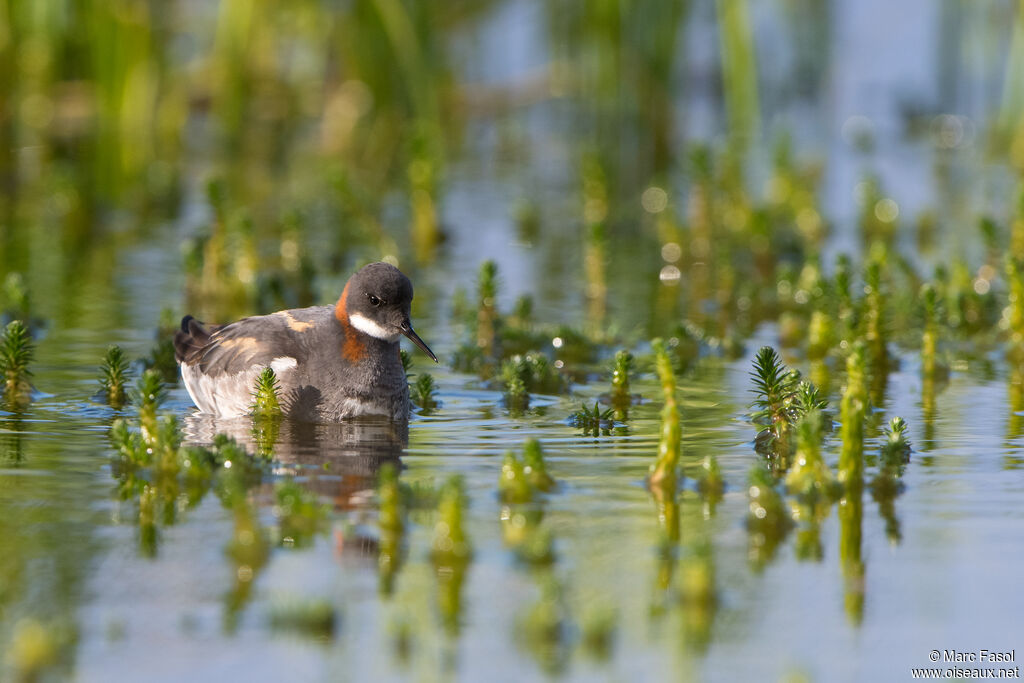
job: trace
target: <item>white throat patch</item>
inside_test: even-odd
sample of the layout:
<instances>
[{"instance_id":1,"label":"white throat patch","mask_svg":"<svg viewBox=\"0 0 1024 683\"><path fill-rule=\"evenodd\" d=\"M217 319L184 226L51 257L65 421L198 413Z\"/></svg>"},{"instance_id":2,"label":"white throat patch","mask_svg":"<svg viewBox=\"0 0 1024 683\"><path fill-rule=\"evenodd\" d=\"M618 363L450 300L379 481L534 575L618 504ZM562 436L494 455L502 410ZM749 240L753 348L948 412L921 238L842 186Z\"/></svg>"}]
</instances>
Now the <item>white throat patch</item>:
<instances>
[{"instance_id":1,"label":"white throat patch","mask_svg":"<svg viewBox=\"0 0 1024 683\"><path fill-rule=\"evenodd\" d=\"M397 341L401 335L399 332L391 333L385 328L366 317L358 313L349 314L349 321L353 327L366 334L379 339L391 342Z\"/></svg>"}]
</instances>

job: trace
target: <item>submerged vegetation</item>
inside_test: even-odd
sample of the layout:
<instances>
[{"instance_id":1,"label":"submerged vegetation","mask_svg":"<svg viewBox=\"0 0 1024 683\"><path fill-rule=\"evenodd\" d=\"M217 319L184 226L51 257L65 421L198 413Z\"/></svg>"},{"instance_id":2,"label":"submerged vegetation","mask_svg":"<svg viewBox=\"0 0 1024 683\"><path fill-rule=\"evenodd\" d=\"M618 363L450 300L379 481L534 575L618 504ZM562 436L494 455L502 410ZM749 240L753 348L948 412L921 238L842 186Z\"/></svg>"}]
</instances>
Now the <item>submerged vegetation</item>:
<instances>
[{"instance_id":1,"label":"submerged vegetation","mask_svg":"<svg viewBox=\"0 0 1024 683\"><path fill-rule=\"evenodd\" d=\"M0 341L0 378L3 382L1 398L5 407L16 408L25 406L31 398L32 387L30 383L32 372L29 367L34 355L34 345L24 324L19 320L14 320L7 325Z\"/></svg>"},{"instance_id":2,"label":"submerged vegetation","mask_svg":"<svg viewBox=\"0 0 1024 683\"><path fill-rule=\"evenodd\" d=\"M125 403L127 399L127 382L128 362L122 349L116 345L111 345L108 349L101 369L102 375L100 382L102 398L113 408L120 409Z\"/></svg>"}]
</instances>

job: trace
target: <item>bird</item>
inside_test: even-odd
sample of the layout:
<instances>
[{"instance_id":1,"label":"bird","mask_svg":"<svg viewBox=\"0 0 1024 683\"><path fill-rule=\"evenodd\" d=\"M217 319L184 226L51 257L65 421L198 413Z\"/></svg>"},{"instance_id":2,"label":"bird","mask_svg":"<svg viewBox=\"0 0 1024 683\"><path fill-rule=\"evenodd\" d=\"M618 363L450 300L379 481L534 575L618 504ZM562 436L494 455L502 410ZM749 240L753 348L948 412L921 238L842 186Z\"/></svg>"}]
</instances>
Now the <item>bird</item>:
<instances>
[{"instance_id":1,"label":"bird","mask_svg":"<svg viewBox=\"0 0 1024 683\"><path fill-rule=\"evenodd\" d=\"M307 422L337 422L360 416L382 416L398 421L408 421L410 410L408 383L401 360L399 338L404 335L437 363L437 357L414 330L409 317L414 286L398 268L382 261L363 266L349 278L336 304L280 311L266 315L249 317L224 325L207 325L186 314L174 339L175 354L186 390L200 412L227 419L251 414L255 381L264 368L272 368L278 379L278 397L284 416Z\"/></svg>"}]
</instances>

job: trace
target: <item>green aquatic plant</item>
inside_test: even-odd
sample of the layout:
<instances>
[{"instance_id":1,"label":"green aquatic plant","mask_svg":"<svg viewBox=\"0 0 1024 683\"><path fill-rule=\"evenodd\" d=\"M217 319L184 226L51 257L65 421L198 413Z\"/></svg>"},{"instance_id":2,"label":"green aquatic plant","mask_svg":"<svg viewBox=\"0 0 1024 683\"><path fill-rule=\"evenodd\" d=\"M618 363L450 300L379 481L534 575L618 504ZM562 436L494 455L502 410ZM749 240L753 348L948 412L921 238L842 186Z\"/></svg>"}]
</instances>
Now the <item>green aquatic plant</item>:
<instances>
[{"instance_id":1,"label":"green aquatic plant","mask_svg":"<svg viewBox=\"0 0 1024 683\"><path fill-rule=\"evenodd\" d=\"M434 378L428 373L420 373L410 387L411 400L419 407L422 414L428 415L438 408L439 404L436 397L438 391L435 385Z\"/></svg>"},{"instance_id":2,"label":"green aquatic plant","mask_svg":"<svg viewBox=\"0 0 1024 683\"><path fill-rule=\"evenodd\" d=\"M431 557L436 565L448 565L468 561L472 556L472 547L465 532L464 517L467 501L462 478L454 475L446 481L440 490L438 504L438 521L435 526Z\"/></svg>"},{"instance_id":3,"label":"green aquatic plant","mask_svg":"<svg viewBox=\"0 0 1024 683\"><path fill-rule=\"evenodd\" d=\"M120 409L127 401L127 380L128 362L121 348L116 345L111 345L108 349L101 369L102 375L100 382L103 399L114 409Z\"/></svg>"},{"instance_id":4,"label":"green aquatic plant","mask_svg":"<svg viewBox=\"0 0 1024 683\"><path fill-rule=\"evenodd\" d=\"M333 605L324 599L293 599L277 600L271 604L268 620L271 631L285 631L318 639L330 640L334 635L338 625L339 618Z\"/></svg>"},{"instance_id":5,"label":"green aquatic plant","mask_svg":"<svg viewBox=\"0 0 1024 683\"><path fill-rule=\"evenodd\" d=\"M503 363L502 376L507 379L511 376L518 377L523 383L527 391L532 393L551 394L558 394L564 392L568 386L565 378L544 354L532 352L520 355L514 355Z\"/></svg>"},{"instance_id":6,"label":"green aquatic plant","mask_svg":"<svg viewBox=\"0 0 1024 683\"><path fill-rule=\"evenodd\" d=\"M853 345L846 362L847 382L840 405L840 416L842 445L839 463L839 481L849 486L854 483L859 486L863 475L863 450L864 424L869 402L866 372L866 348L863 342L858 340Z\"/></svg>"},{"instance_id":7,"label":"green aquatic plant","mask_svg":"<svg viewBox=\"0 0 1024 683\"><path fill-rule=\"evenodd\" d=\"M572 631L572 621L564 598L562 586L549 570L541 577L540 595L536 601L516 618L516 632L518 640L537 660L543 669L551 673L556 673L564 668L569 655L569 648Z\"/></svg>"},{"instance_id":8,"label":"green aquatic plant","mask_svg":"<svg viewBox=\"0 0 1024 683\"><path fill-rule=\"evenodd\" d=\"M19 683L33 683L57 678L60 661L77 642L77 632L73 627L62 620L42 620L34 616L23 616L12 624L9 644L3 655L9 667L5 672L13 675L12 681Z\"/></svg>"},{"instance_id":9,"label":"green aquatic plant","mask_svg":"<svg viewBox=\"0 0 1024 683\"><path fill-rule=\"evenodd\" d=\"M899 467L902 475L902 466L909 461L911 450L911 445L907 436L908 426L902 417L896 416L890 421L881 454L881 463L886 466L890 465Z\"/></svg>"},{"instance_id":10,"label":"green aquatic plant","mask_svg":"<svg viewBox=\"0 0 1024 683\"><path fill-rule=\"evenodd\" d=\"M863 328L863 336L868 354L868 364L879 373L884 373L888 360L885 300L882 290L882 267L886 259L884 250L880 255L871 257L865 268L864 279L864 290L865 294L861 321Z\"/></svg>"},{"instance_id":11,"label":"green aquatic plant","mask_svg":"<svg viewBox=\"0 0 1024 683\"><path fill-rule=\"evenodd\" d=\"M256 445L258 455L264 458L272 458L274 449L278 438L281 421L283 414L278 397L279 383L273 368L265 367L256 378L253 394L253 402L250 409L252 420L252 432Z\"/></svg>"},{"instance_id":12,"label":"green aquatic plant","mask_svg":"<svg viewBox=\"0 0 1024 683\"><path fill-rule=\"evenodd\" d=\"M710 642L712 626L717 612L719 601L715 581L715 568L712 545L708 539L704 537L690 544L689 552L685 554L680 564L679 575L680 596L682 604L683 618L687 644L697 651L704 651Z\"/></svg>"},{"instance_id":13,"label":"green aquatic plant","mask_svg":"<svg viewBox=\"0 0 1024 683\"><path fill-rule=\"evenodd\" d=\"M278 396L279 384L276 374L271 367L264 367L257 377L253 394L253 402L251 408L251 413L254 418L267 418L271 419L280 417L282 412Z\"/></svg>"},{"instance_id":14,"label":"green aquatic plant","mask_svg":"<svg viewBox=\"0 0 1024 683\"><path fill-rule=\"evenodd\" d=\"M458 633L462 609L462 589L467 569L473 554L472 547L465 531L464 519L467 502L462 477L452 476L444 483L440 490L438 504L438 519L434 527L431 556L438 582L438 604L444 629L452 636Z\"/></svg>"},{"instance_id":15,"label":"green aquatic plant","mask_svg":"<svg viewBox=\"0 0 1024 683\"><path fill-rule=\"evenodd\" d=\"M844 582L844 607L848 618L853 625L859 625L863 619L865 596L865 578L866 566L863 559L862 538L863 514L862 488L860 480L850 480L847 485L847 491L838 506L838 514L840 530L839 552Z\"/></svg>"},{"instance_id":16,"label":"green aquatic plant","mask_svg":"<svg viewBox=\"0 0 1024 683\"><path fill-rule=\"evenodd\" d=\"M7 325L0 343L0 379L3 383L2 388L2 397L5 405L17 408L29 403L32 389L30 381L32 374L29 366L34 356L34 347L27 328L21 320L14 320Z\"/></svg>"},{"instance_id":17,"label":"green aquatic plant","mask_svg":"<svg viewBox=\"0 0 1024 683\"><path fill-rule=\"evenodd\" d=\"M614 422L613 418L614 410L609 408L602 411L599 400L595 400L593 408L589 408L583 403L579 409L570 413L568 420L570 425L582 430L584 436L590 436L609 435Z\"/></svg>"},{"instance_id":18,"label":"green aquatic plant","mask_svg":"<svg viewBox=\"0 0 1024 683\"><path fill-rule=\"evenodd\" d=\"M656 488L674 494L679 476L679 464L681 449L681 421L675 396L676 388L676 380L669 355L661 338L653 340L652 344L655 354L655 363L664 398L664 403L661 413L661 427L657 459L651 466L647 482L652 489Z\"/></svg>"},{"instance_id":19,"label":"green aquatic plant","mask_svg":"<svg viewBox=\"0 0 1024 683\"><path fill-rule=\"evenodd\" d=\"M713 511L715 503L722 498L725 487L724 479L715 454L709 454L702 460L697 479L697 489L710 505L709 509Z\"/></svg>"},{"instance_id":20,"label":"green aquatic plant","mask_svg":"<svg viewBox=\"0 0 1024 683\"><path fill-rule=\"evenodd\" d=\"M18 272L11 272L5 277L2 288L2 300L3 309L0 313L0 320L10 321L15 320L31 321L31 309L28 291L23 275Z\"/></svg>"},{"instance_id":21,"label":"green aquatic plant","mask_svg":"<svg viewBox=\"0 0 1024 683\"><path fill-rule=\"evenodd\" d=\"M260 524L258 512L243 495L233 498L229 507L233 515L234 521L232 535L225 548L225 553L229 560L232 579L231 587L225 596L224 628L229 633L235 632L238 618L251 596L253 583L270 559L271 545L266 529Z\"/></svg>"},{"instance_id":22,"label":"green aquatic plant","mask_svg":"<svg viewBox=\"0 0 1024 683\"><path fill-rule=\"evenodd\" d=\"M529 408L531 393L554 394L563 392L567 385L565 379L543 354L531 353L516 355L504 361L501 368L501 379L506 407L515 414L521 413Z\"/></svg>"},{"instance_id":23,"label":"green aquatic plant","mask_svg":"<svg viewBox=\"0 0 1024 683\"><path fill-rule=\"evenodd\" d=\"M380 470L377 490L379 539L378 548L378 571L380 582L380 590L383 595L391 595L394 588L394 581L402 561L402 547L405 528L405 516L402 489L399 483L398 469L392 463L386 463Z\"/></svg>"},{"instance_id":24,"label":"green aquatic plant","mask_svg":"<svg viewBox=\"0 0 1024 683\"><path fill-rule=\"evenodd\" d=\"M556 561L556 555L554 547L554 536L549 528L540 524L540 516L534 517L526 514L527 523L520 532L518 542L508 544L513 547L517 560L527 566L536 568L541 567L548 567ZM510 520L514 522L520 518L514 512Z\"/></svg>"},{"instance_id":25,"label":"green aquatic plant","mask_svg":"<svg viewBox=\"0 0 1024 683\"><path fill-rule=\"evenodd\" d=\"M522 458L518 457L514 451L506 451L500 475L498 489L500 499L507 504L527 503L535 499L537 494L553 491L557 484L555 479L548 473L544 459L542 446L537 439L528 439L524 445Z\"/></svg>"},{"instance_id":26,"label":"green aquatic plant","mask_svg":"<svg viewBox=\"0 0 1024 683\"><path fill-rule=\"evenodd\" d=\"M522 503L530 501L533 496L533 490L526 476L524 465L512 450L506 452L500 473L498 489L500 499L506 503Z\"/></svg>"},{"instance_id":27,"label":"green aquatic plant","mask_svg":"<svg viewBox=\"0 0 1024 683\"><path fill-rule=\"evenodd\" d=\"M502 367L502 380L504 387L503 395L506 407L513 416L522 414L529 408L530 396L526 383L521 372L522 366L511 361L506 361Z\"/></svg>"},{"instance_id":28,"label":"green aquatic plant","mask_svg":"<svg viewBox=\"0 0 1024 683\"><path fill-rule=\"evenodd\" d=\"M538 439L530 438L524 443L523 450L524 473L531 486L535 489L542 492L551 492L557 485L555 479L548 473L544 457L542 445Z\"/></svg>"},{"instance_id":29,"label":"green aquatic plant","mask_svg":"<svg viewBox=\"0 0 1024 683\"><path fill-rule=\"evenodd\" d=\"M807 335L807 358L812 361L820 361L824 359L833 347L835 334L833 321L826 311L820 310L814 310L809 321Z\"/></svg>"},{"instance_id":30,"label":"green aquatic plant","mask_svg":"<svg viewBox=\"0 0 1024 683\"><path fill-rule=\"evenodd\" d=\"M494 261L488 260L481 264L478 280L478 299L476 337L476 346L486 358L496 358L498 354L497 344L498 330L500 322L497 307L497 266Z\"/></svg>"},{"instance_id":31,"label":"green aquatic plant","mask_svg":"<svg viewBox=\"0 0 1024 683\"><path fill-rule=\"evenodd\" d=\"M752 405L757 409L752 416L754 423L762 427L756 440L762 451L785 458L789 451L790 428L793 421L793 398L799 385L799 375L787 369L783 364L776 351L771 346L763 346L756 355L754 362L754 370L750 375L753 380L757 397Z\"/></svg>"},{"instance_id":32,"label":"green aquatic plant","mask_svg":"<svg viewBox=\"0 0 1024 683\"><path fill-rule=\"evenodd\" d=\"M837 310L838 336L840 340L851 341L855 330L859 323L857 307L854 301L852 293L852 266L850 258L847 254L840 254L837 258L833 281L834 289L834 294L837 300Z\"/></svg>"},{"instance_id":33,"label":"green aquatic plant","mask_svg":"<svg viewBox=\"0 0 1024 683\"><path fill-rule=\"evenodd\" d=\"M317 535L326 530L329 517L329 509L317 499L315 495L292 479L275 483L274 490L275 503L274 514L277 521L276 542L278 546L293 548L309 547Z\"/></svg>"},{"instance_id":34,"label":"green aquatic plant","mask_svg":"<svg viewBox=\"0 0 1024 683\"><path fill-rule=\"evenodd\" d=\"M838 495L836 478L824 460L821 452L822 438L822 416L818 409L812 409L801 418L797 425L797 446L793 464L785 478L786 486L789 492L799 500L813 506L819 501L830 500Z\"/></svg>"},{"instance_id":35,"label":"green aquatic plant","mask_svg":"<svg viewBox=\"0 0 1024 683\"><path fill-rule=\"evenodd\" d=\"M1009 347L1007 351L1007 356L1016 363L1024 362L1024 256L1016 256L1008 255L1006 259L1005 272L1009 290L1007 296L1007 305L1003 313L1004 324L1009 332Z\"/></svg>"},{"instance_id":36,"label":"green aquatic plant","mask_svg":"<svg viewBox=\"0 0 1024 683\"><path fill-rule=\"evenodd\" d=\"M896 515L894 501L902 493L904 486L901 479L906 465L910 457L911 445L907 436L908 426L902 418L897 416L890 421L880 454L878 471L869 484L873 499L878 503L880 514L885 521L886 535L892 541L897 543L901 539L900 522Z\"/></svg>"},{"instance_id":37,"label":"green aquatic plant","mask_svg":"<svg viewBox=\"0 0 1024 683\"><path fill-rule=\"evenodd\" d=\"M167 397L167 390L158 371L150 369L142 373L135 385L135 390L132 400L139 409L139 426L142 431L142 439L148 448L153 448L158 442L158 432L157 412Z\"/></svg>"},{"instance_id":38,"label":"green aquatic plant","mask_svg":"<svg viewBox=\"0 0 1024 683\"><path fill-rule=\"evenodd\" d=\"M784 500L775 487L775 479L769 470L759 463L751 469L749 476L747 525L751 559L757 568L764 566L774 555L775 550L791 529L793 524Z\"/></svg>"},{"instance_id":39,"label":"green aquatic plant","mask_svg":"<svg viewBox=\"0 0 1024 683\"><path fill-rule=\"evenodd\" d=\"M629 409L632 403L632 396L630 392L630 375L634 365L634 356L626 350L620 350L616 352L612 374L611 402L615 412L616 419L623 421L628 419Z\"/></svg>"},{"instance_id":40,"label":"green aquatic plant","mask_svg":"<svg viewBox=\"0 0 1024 683\"><path fill-rule=\"evenodd\" d=\"M934 380L946 372L946 368L939 363L937 356L938 336L939 332L938 325L940 300L937 288L931 283L927 283L921 286L919 297L923 305L924 318L921 345L921 372L925 381Z\"/></svg>"},{"instance_id":41,"label":"green aquatic plant","mask_svg":"<svg viewBox=\"0 0 1024 683\"><path fill-rule=\"evenodd\" d=\"M786 369L774 348L765 346L758 351L754 361L754 371L749 374L753 380L756 397L751 407L756 409L752 415L753 422L761 428L755 440L756 450L767 457L772 468L780 471L788 468L794 445L792 432L797 422L809 411L823 411L827 406L827 401L813 384L803 380L799 371ZM824 420L823 412L819 419Z\"/></svg>"},{"instance_id":42,"label":"green aquatic plant","mask_svg":"<svg viewBox=\"0 0 1024 683\"><path fill-rule=\"evenodd\" d=\"M618 614L612 607L601 604L587 606L581 618L581 641L585 652L594 659L600 661L605 661L610 658L614 644L617 628Z\"/></svg>"}]
</instances>

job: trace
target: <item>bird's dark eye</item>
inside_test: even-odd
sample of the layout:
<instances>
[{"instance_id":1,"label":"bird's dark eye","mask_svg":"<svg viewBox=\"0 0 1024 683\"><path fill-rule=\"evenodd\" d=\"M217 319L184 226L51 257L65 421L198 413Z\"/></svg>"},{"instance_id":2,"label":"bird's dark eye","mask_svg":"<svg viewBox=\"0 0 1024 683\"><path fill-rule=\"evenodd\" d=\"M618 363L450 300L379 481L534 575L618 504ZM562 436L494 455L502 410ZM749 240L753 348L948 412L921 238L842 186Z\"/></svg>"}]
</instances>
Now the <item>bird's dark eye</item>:
<instances>
[{"instance_id":1,"label":"bird's dark eye","mask_svg":"<svg viewBox=\"0 0 1024 683\"><path fill-rule=\"evenodd\" d=\"M378 307L380 306L382 302L381 299L374 295L368 294L369 301L373 306Z\"/></svg>"}]
</instances>

